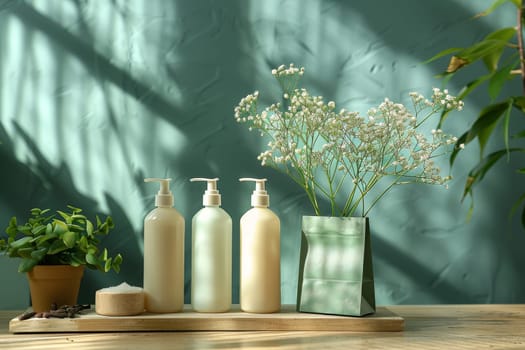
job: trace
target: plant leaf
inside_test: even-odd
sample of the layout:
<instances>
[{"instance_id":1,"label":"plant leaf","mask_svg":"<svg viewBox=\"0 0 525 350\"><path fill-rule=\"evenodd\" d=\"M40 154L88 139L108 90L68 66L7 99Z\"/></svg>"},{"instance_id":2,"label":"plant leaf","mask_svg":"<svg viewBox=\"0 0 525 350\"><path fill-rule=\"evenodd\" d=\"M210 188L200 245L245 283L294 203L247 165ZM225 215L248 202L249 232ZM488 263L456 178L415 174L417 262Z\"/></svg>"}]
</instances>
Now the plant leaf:
<instances>
[{"instance_id":1,"label":"plant leaf","mask_svg":"<svg viewBox=\"0 0 525 350\"><path fill-rule=\"evenodd\" d=\"M516 35L516 29L512 27L507 27L495 31L491 33L486 36L485 41L489 40L493 40L500 41L499 45L494 42L493 51L483 56L483 61L487 69L491 72L497 71L499 61L505 47L506 43Z\"/></svg>"},{"instance_id":2,"label":"plant leaf","mask_svg":"<svg viewBox=\"0 0 525 350\"><path fill-rule=\"evenodd\" d=\"M510 104L512 104L512 99L506 101L488 106L483 109L475 122L468 132L467 139L466 137L465 144L471 141L481 133L481 138L479 138L480 146L482 150L485 146L488 137L492 131L493 126L503 114Z\"/></svg>"},{"instance_id":3,"label":"plant leaf","mask_svg":"<svg viewBox=\"0 0 525 350\"><path fill-rule=\"evenodd\" d=\"M111 268L112 264L112 258L108 258L110 259L105 260L104 268L104 272L108 272Z\"/></svg>"},{"instance_id":4,"label":"plant leaf","mask_svg":"<svg viewBox=\"0 0 525 350\"><path fill-rule=\"evenodd\" d=\"M69 248L64 244L63 240L58 240L58 239L54 241L53 242L48 249L48 253L49 255L53 255L61 252Z\"/></svg>"},{"instance_id":5,"label":"plant leaf","mask_svg":"<svg viewBox=\"0 0 525 350\"><path fill-rule=\"evenodd\" d=\"M70 258L71 260L70 264L73 266L79 266L85 264L85 260L84 259L85 255L83 254L79 254L78 252L73 254L72 254Z\"/></svg>"},{"instance_id":6,"label":"plant leaf","mask_svg":"<svg viewBox=\"0 0 525 350\"><path fill-rule=\"evenodd\" d=\"M99 262L95 255L91 253L87 253L86 256L86 262L92 265L97 266L99 265Z\"/></svg>"},{"instance_id":7,"label":"plant leaf","mask_svg":"<svg viewBox=\"0 0 525 350\"><path fill-rule=\"evenodd\" d=\"M25 272L29 272L34 266L38 264L38 261L34 259L22 259L18 267L18 272L23 273Z\"/></svg>"},{"instance_id":8,"label":"plant leaf","mask_svg":"<svg viewBox=\"0 0 525 350\"><path fill-rule=\"evenodd\" d=\"M46 230L46 226L44 225L39 225L32 228L31 231L34 236L40 236Z\"/></svg>"},{"instance_id":9,"label":"plant leaf","mask_svg":"<svg viewBox=\"0 0 525 350\"><path fill-rule=\"evenodd\" d=\"M120 271L120 266L123 260L123 259L121 255L122 254L118 254L113 260L112 266L115 271L115 272L119 273Z\"/></svg>"},{"instance_id":10,"label":"plant leaf","mask_svg":"<svg viewBox=\"0 0 525 350\"><path fill-rule=\"evenodd\" d=\"M19 232L20 232L26 235L31 235L31 226L27 225L19 225L21 226L17 226L18 233Z\"/></svg>"},{"instance_id":11,"label":"plant leaf","mask_svg":"<svg viewBox=\"0 0 525 350\"><path fill-rule=\"evenodd\" d=\"M53 232L60 235L68 231L68 227L67 224L62 221L54 219L56 220L53 221L55 226Z\"/></svg>"},{"instance_id":12,"label":"plant leaf","mask_svg":"<svg viewBox=\"0 0 525 350\"><path fill-rule=\"evenodd\" d=\"M509 160L510 155L509 148L510 150L509 143L509 136L510 120L510 116L513 105L511 102L508 107L504 114L503 125L503 136L504 140L505 148L507 152L507 159Z\"/></svg>"},{"instance_id":13,"label":"plant leaf","mask_svg":"<svg viewBox=\"0 0 525 350\"><path fill-rule=\"evenodd\" d=\"M446 72L449 73L453 73L460 69L461 68L471 63L471 61L465 58L460 57L456 56L452 56L447 67Z\"/></svg>"},{"instance_id":14,"label":"plant leaf","mask_svg":"<svg viewBox=\"0 0 525 350\"><path fill-rule=\"evenodd\" d=\"M39 246L51 239L54 239L58 237L59 236L55 233L51 232L51 233L43 235L43 236L36 237L37 242L37 246Z\"/></svg>"},{"instance_id":15,"label":"plant leaf","mask_svg":"<svg viewBox=\"0 0 525 350\"><path fill-rule=\"evenodd\" d=\"M67 209L68 208L74 213L72 214L77 214L82 212L82 209L75 207L71 205L67 205Z\"/></svg>"},{"instance_id":16,"label":"plant leaf","mask_svg":"<svg viewBox=\"0 0 525 350\"><path fill-rule=\"evenodd\" d=\"M57 212L64 220L67 224L71 224L72 223L72 219L70 215L64 212L58 210Z\"/></svg>"},{"instance_id":17,"label":"plant leaf","mask_svg":"<svg viewBox=\"0 0 525 350\"><path fill-rule=\"evenodd\" d=\"M92 235L93 237L93 229L94 231L93 223L91 221L87 220L86 221L86 229L87 235L91 237Z\"/></svg>"},{"instance_id":18,"label":"plant leaf","mask_svg":"<svg viewBox=\"0 0 525 350\"><path fill-rule=\"evenodd\" d=\"M481 159L479 163L469 172L465 185L464 192L462 198L463 200L468 194L472 194L472 189L475 184L480 182L484 177L487 172L498 160L509 152L513 152L516 151L521 152L525 152L525 149L517 148L512 148L508 150L506 149L496 151L492 153Z\"/></svg>"},{"instance_id":19,"label":"plant leaf","mask_svg":"<svg viewBox=\"0 0 525 350\"><path fill-rule=\"evenodd\" d=\"M12 249L18 249L22 248L26 245L29 244L32 239L32 237L23 237L15 241L10 244Z\"/></svg>"},{"instance_id":20,"label":"plant leaf","mask_svg":"<svg viewBox=\"0 0 525 350\"><path fill-rule=\"evenodd\" d=\"M104 261L108 259L108 249L107 251L106 247L100 255L100 259Z\"/></svg>"},{"instance_id":21,"label":"plant leaf","mask_svg":"<svg viewBox=\"0 0 525 350\"><path fill-rule=\"evenodd\" d=\"M476 15L474 18L477 18L489 15L499 7L507 2L513 3L518 9L521 5L521 0L495 0L491 5L491 6L484 11Z\"/></svg>"},{"instance_id":22,"label":"plant leaf","mask_svg":"<svg viewBox=\"0 0 525 350\"><path fill-rule=\"evenodd\" d=\"M71 231L67 231L69 232L65 232L62 236L62 239L64 243L67 248L71 248L75 246L76 240L76 233Z\"/></svg>"},{"instance_id":23,"label":"plant leaf","mask_svg":"<svg viewBox=\"0 0 525 350\"><path fill-rule=\"evenodd\" d=\"M44 247L44 248L37 249L32 251L31 254L31 258L38 261L41 261L47 253L48 249Z\"/></svg>"},{"instance_id":24,"label":"plant leaf","mask_svg":"<svg viewBox=\"0 0 525 350\"><path fill-rule=\"evenodd\" d=\"M523 96L515 96L514 98L513 96L514 106L515 107L522 112L525 113L525 97ZM521 134L525 135L525 131L523 131L519 134ZM522 136L517 136L520 137Z\"/></svg>"},{"instance_id":25,"label":"plant leaf","mask_svg":"<svg viewBox=\"0 0 525 350\"><path fill-rule=\"evenodd\" d=\"M462 144L466 144L468 142L466 141L468 134L468 132L466 132L460 137L459 137L451 154L449 161L450 166L452 167L458 154L462 149L461 146Z\"/></svg>"},{"instance_id":26,"label":"plant leaf","mask_svg":"<svg viewBox=\"0 0 525 350\"><path fill-rule=\"evenodd\" d=\"M487 80L493 75L491 74L486 74L470 82L463 87L459 93L457 97L458 99L463 100L473 91L481 84ZM448 116L452 110L446 110L442 112L437 128L441 129L444 122L448 117Z\"/></svg>"},{"instance_id":27,"label":"plant leaf","mask_svg":"<svg viewBox=\"0 0 525 350\"><path fill-rule=\"evenodd\" d=\"M447 56L453 53L458 52L462 50L462 48L450 48L440 52L423 63L423 64L427 64L438 59L442 57Z\"/></svg>"},{"instance_id":28,"label":"plant leaf","mask_svg":"<svg viewBox=\"0 0 525 350\"><path fill-rule=\"evenodd\" d=\"M509 64L496 71L491 77L488 85L488 89L489 95L493 101L497 98L502 89L504 85L511 77L510 72L519 64L519 60L517 60Z\"/></svg>"},{"instance_id":29,"label":"plant leaf","mask_svg":"<svg viewBox=\"0 0 525 350\"><path fill-rule=\"evenodd\" d=\"M452 57L451 61L447 70L447 72L454 72L463 67L478 60L491 56L495 56L499 58L503 49L507 43L507 41L498 39L485 39L463 50L456 54L456 56ZM492 67L487 67L489 71L493 71Z\"/></svg>"},{"instance_id":30,"label":"plant leaf","mask_svg":"<svg viewBox=\"0 0 525 350\"><path fill-rule=\"evenodd\" d=\"M33 248L31 247L25 247L27 248L22 248L17 250L18 257L19 256L23 258L31 258L31 253L33 250Z\"/></svg>"}]
</instances>

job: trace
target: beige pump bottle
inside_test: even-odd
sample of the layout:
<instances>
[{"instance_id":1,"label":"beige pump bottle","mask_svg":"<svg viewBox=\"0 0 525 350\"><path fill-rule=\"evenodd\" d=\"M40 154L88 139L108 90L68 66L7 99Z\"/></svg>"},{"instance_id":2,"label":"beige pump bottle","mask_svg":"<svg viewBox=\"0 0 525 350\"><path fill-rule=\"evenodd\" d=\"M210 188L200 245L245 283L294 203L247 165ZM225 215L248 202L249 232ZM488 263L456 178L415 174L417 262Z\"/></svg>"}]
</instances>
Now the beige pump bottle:
<instances>
[{"instance_id":1,"label":"beige pump bottle","mask_svg":"<svg viewBox=\"0 0 525 350\"><path fill-rule=\"evenodd\" d=\"M247 211L240 220L240 306L242 311L254 313L271 313L280 311L281 303L280 278L280 221L276 214L268 208L269 204L269 197L265 189L265 179L242 178L238 181L256 181L256 188L251 197L251 204L253 208Z\"/></svg>"},{"instance_id":2,"label":"beige pump bottle","mask_svg":"<svg viewBox=\"0 0 525 350\"><path fill-rule=\"evenodd\" d=\"M144 182L160 182L160 189L155 198L156 209L152 210L146 217L144 223L144 281L145 307L148 312L161 313L169 313L182 311L184 302L184 218L173 206L173 196L169 189L169 179L147 178Z\"/></svg>"}]
</instances>

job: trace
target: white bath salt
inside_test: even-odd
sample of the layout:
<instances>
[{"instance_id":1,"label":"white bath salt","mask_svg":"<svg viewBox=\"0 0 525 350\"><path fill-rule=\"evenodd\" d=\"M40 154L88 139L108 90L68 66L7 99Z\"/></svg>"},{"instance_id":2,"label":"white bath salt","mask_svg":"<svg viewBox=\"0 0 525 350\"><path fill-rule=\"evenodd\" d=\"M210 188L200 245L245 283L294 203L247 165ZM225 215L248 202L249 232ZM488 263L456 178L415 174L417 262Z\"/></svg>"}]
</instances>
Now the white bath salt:
<instances>
[{"instance_id":1,"label":"white bath salt","mask_svg":"<svg viewBox=\"0 0 525 350\"><path fill-rule=\"evenodd\" d=\"M98 292L103 293L132 293L143 292L143 289L140 287L132 286L125 282L124 282L120 284L119 285L105 288L98 290Z\"/></svg>"},{"instance_id":2,"label":"white bath salt","mask_svg":"<svg viewBox=\"0 0 525 350\"><path fill-rule=\"evenodd\" d=\"M97 314L108 316L127 316L140 314L144 312L144 294L143 289L139 287L131 286L125 282L120 285L101 289L96 292L96 305L95 309Z\"/></svg>"}]
</instances>

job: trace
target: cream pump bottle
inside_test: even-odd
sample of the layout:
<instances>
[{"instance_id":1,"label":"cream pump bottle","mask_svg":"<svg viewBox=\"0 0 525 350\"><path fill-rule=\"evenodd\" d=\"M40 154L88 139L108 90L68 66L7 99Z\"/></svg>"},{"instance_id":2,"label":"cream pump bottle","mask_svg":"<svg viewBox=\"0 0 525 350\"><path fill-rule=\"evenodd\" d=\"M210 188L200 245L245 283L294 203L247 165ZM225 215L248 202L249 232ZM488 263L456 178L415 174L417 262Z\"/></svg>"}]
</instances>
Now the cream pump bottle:
<instances>
[{"instance_id":1,"label":"cream pump bottle","mask_svg":"<svg viewBox=\"0 0 525 350\"><path fill-rule=\"evenodd\" d=\"M156 208L145 217L144 226L144 280L145 308L147 312L162 313L170 313L182 311L184 303L184 235L185 225L183 216L173 207L174 201L173 196L169 188L170 179L148 178L144 182L160 182L160 189L155 198Z\"/></svg>"},{"instance_id":2,"label":"cream pump bottle","mask_svg":"<svg viewBox=\"0 0 525 350\"><path fill-rule=\"evenodd\" d=\"M221 196L217 188L218 178L193 178L189 181L207 181L207 188L203 196L203 208L196 213L192 220L192 263L191 302L193 310L200 312L228 312L231 306L232 286L232 218L221 207Z\"/></svg>"},{"instance_id":3,"label":"cream pump bottle","mask_svg":"<svg viewBox=\"0 0 525 350\"><path fill-rule=\"evenodd\" d=\"M280 311L281 304L280 277L280 221L276 214L269 209L269 197L265 188L266 179L242 178L238 181L252 181L256 183L256 187L251 197L251 204L253 208L249 210L241 217L240 224L240 306L242 311L253 313L271 313Z\"/></svg>"}]
</instances>

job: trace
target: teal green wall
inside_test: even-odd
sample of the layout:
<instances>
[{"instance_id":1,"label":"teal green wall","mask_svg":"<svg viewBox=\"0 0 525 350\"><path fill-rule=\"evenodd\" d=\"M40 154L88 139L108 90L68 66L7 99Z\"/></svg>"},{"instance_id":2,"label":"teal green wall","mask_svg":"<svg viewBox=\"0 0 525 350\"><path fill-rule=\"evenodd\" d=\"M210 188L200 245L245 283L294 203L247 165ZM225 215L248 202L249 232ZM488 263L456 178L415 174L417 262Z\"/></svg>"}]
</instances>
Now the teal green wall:
<instances>
[{"instance_id":1,"label":"teal green wall","mask_svg":"<svg viewBox=\"0 0 525 350\"><path fill-rule=\"evenodd\" d=\"M81 302L94 302L94 290L123 282L142 285L142 219L152 207L157 186L144 184L143 177L172 177L177 209L185 216L187 225L186 258L190 259L189 230L192 215L200 208L203 186L188 181L191 176L219 177L224 207L234 220L234 302L238 297L238 221L250 202L251 186L237 183L241 176L267 177L272 209L282 218L282 283L283 303L295 302L301 215L310 213L306 197L288 178L260 166L256 158L264 142L234 121L233 108L241 97L256 89L274 96L278 91L269 71L275 66L292 62L306 67L305 86L347 108L363 112L386 97L402 101L412 89L427 93L441 82L433 78L447 62L424 65L420 63L446 47L467 45L504 23L514 25L514 12L507 6L488 18L472 22L469 17L487 7L492 0L468 1L455 0L279 1L164 1L158 0L76 1L72 0L18 1L0 1L0 223L3 228L12 215L24 216L32 206L59 208L69 204L85 208L88 213L112 214L118 227L106 243L112 252L121 252L125 258L121 273L104 275L88 271L82 287ZM462 166L453 169L454 181L449 188L416 186L396 188L370 213L378 304L437 303L504 303L525 302L524 255L525 237L517 221L506 217L516 193L524 192L523 178L510 172L511 165L502 162L485 180L476 194L476 208L470 223L465 222L469 203L459 203L468 168L476 162L477 152L474 146L461 155ZM0 308L21 308L28 304L27 283L12 261L0 257ZM481 94L467 100L465 112L445 125L448 132L461 133L487 99ZM186 272L187 303L189 294L189 268ZM457 93L461 85L449 85L450 90Z\"/></svg>"}]
</instances>

